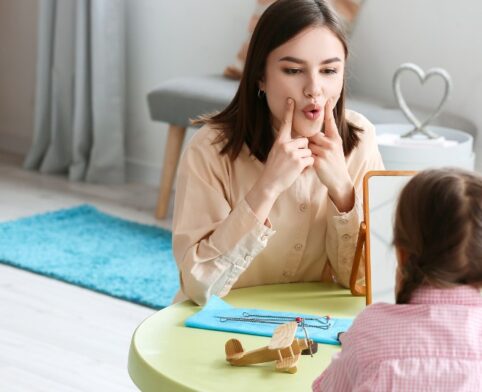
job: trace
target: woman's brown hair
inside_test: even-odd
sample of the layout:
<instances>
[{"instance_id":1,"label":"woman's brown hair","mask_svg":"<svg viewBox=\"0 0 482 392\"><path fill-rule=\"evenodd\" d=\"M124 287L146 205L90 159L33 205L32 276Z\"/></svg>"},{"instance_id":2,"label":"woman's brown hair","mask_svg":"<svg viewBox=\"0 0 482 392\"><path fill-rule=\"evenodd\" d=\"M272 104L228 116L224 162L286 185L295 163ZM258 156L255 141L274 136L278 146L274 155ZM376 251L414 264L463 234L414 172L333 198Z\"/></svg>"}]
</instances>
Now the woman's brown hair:
<instances>
[{"instance_id":1,"label":"woman's brown hair","mask_svg":"<svg viewBox=\"0 0 482 392\"><path fill-rule=\"evenodd\" d=\"M236 159L245 142L253 155L261 162L266 161L275 139L274 132L271 125L269 108L265 96L258 97L258 85L264 74L268 55L275 49L294 37L306 28L316 26L326 27L338 37L344 47L346 58L348 54L348 46L340 22L332 9L322 0L278 0L266 9L258 22L251 38L243 73L237 93L231 102L224 110L217 114L195 120L195 124L208 124L221 131L220 137L214 142L225 142L221 154L228 154L232 160ZM344 153L347 157L357 145L359 141L358 133L361 129L347 122L345 118L345 84L334 111L335 120L343 143Z\"/></svg>"},{"instance_id":2,"label":"woman's brown hair","mask_svg":"<svg viewBox=\"0 0 482 392\"><path fill-rule=\"evenodd\" d=\"M482 287L482 177L474 173L458 169L435 169L421 172L409 181L401 193L396 212L394 230L394 245L402 249L408 257L398 266L401 277L396 300L398 304L408 303L415 289L423 285L428 285L441 288L464 284Z\"/></svg>"}]
</instances>

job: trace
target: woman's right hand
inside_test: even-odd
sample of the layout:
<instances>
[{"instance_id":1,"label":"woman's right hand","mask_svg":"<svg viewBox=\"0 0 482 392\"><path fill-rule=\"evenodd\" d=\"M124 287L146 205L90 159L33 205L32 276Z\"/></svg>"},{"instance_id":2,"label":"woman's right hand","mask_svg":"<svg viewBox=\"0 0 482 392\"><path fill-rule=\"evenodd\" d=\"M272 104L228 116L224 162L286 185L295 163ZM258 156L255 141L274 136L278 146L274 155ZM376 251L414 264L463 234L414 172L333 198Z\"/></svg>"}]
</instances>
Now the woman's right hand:
<instances>
[{"instance_id":1,"label":"woman's right hand","mask_svg":"<svg viewBox=\"0 0 482 392\"><path fill-rule=\"evenodd\" d=\"M292 126L295 104L293 98L287 98L286 111L277 137L271 149L263 172L258 183L265 191L273 195L277 198L281 193L291 186L301 173L308 167L312 166L314 162L311 151L308 147L308 139L303 137L294 139L292 137Z\"/></svg>"},{"instance_id":2,"label":"woman's right hand","mask_svg":"<svg viewBox=\"0 0 482 392\"><path fill-rule=\"evenodd\" d=\"M312 166L314 162L311 151L308 147L308 138L302 138L292 139L292 124L295 103L290 97L287 101L286 112L277 137L271 149L262 174L246 197L246 201L259 220L269 227L268 215L274 203L282 192L291 186L300 174L308 167Z\"/></svg>"}]
</instances>

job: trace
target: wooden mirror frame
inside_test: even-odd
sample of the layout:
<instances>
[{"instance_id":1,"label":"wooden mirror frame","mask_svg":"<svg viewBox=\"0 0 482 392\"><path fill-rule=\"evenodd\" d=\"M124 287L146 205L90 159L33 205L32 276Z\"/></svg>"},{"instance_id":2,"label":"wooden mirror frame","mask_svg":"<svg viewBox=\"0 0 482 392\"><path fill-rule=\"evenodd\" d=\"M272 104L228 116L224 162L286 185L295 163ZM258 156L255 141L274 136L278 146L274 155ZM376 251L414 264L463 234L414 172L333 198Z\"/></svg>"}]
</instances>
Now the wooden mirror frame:
<instances>
[{"instance_id":1,"label":"wooden mirror frame","mask_svg":"<svg viewBox=\"0 0 482 392\"><path fill-rule=\"evenodd\" d=\"M370 262L370 220L369 209L370 205L369 200L369 191L368 182L371 177L378 176L414 176L418 171L402 171L384 170L382 171L370 171L365 174L363 181L363 220L360 224L357 242L350 279L350 289L353 296L366 296L366 305L372 304L371 260ZM357 278L360 266L364 255L365 275L365 285L357 283Z\"/></svg>"}]
</instances>

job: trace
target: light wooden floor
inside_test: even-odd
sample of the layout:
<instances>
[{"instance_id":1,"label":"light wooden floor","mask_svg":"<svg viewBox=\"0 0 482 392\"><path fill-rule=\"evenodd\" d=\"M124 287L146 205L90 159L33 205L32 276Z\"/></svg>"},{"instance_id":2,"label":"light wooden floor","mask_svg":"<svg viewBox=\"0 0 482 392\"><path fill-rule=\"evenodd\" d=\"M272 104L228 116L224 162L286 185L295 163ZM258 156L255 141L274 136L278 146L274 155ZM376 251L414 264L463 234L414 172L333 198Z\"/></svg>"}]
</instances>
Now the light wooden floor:
<instances>
[{"instance_id":1,"label":"light wooden floor","mask_svg":"<svg viewBox=\"0 0 482 392\"><path fill-rule=\"evenodd\" d=\"M126 370L128 350L131 336L137 325L144 319L152 314L153 310L57 281L0 264L0 391L137 391ZM21 169L21 158L0 152L0 222L41 212L87 203L94 205L106 212L143 223L154 224L169 228L171 221L157 221L153 218L157 189L143 185L103 186L73 183L62 177L41 175Z\"/></svg>"}]
</instances>

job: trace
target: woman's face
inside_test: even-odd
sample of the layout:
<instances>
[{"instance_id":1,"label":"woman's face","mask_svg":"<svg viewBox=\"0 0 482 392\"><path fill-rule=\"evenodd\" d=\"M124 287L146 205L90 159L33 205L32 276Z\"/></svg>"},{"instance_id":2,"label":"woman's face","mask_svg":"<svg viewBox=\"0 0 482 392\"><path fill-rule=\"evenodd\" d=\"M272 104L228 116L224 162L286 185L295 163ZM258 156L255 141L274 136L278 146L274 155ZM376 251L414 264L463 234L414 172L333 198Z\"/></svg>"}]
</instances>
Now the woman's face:
<instances>
[{"instance_id":1,"label":"woman's face","mask_svg":"<svg viewBox=\"0 0 482 392\"><path fill-rule=\"evenodd\" d=\"M286 109L286 101L289 96L295 101L295 110L293 118L293 137L309 137L321 131L324 117L324 108L327 101L332 98L337 101L343 88L344 78L345 54L343 45L336 35L325 27L312 27L304 30L296 36L274 50L268 55L264 77L259 83L259 88L266 93L266 98L271 114L273 127L278 131Z\"/></svg>"}]
</instances>

